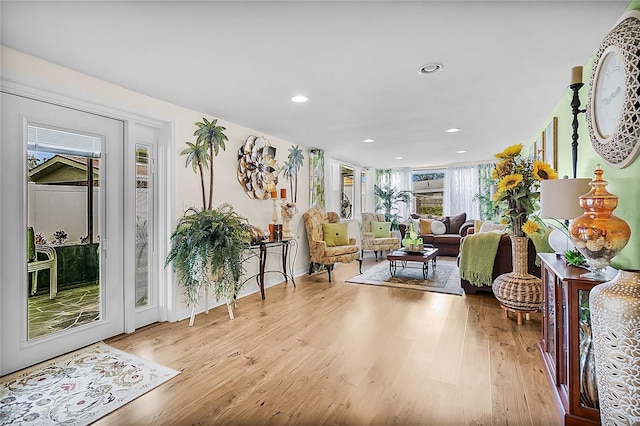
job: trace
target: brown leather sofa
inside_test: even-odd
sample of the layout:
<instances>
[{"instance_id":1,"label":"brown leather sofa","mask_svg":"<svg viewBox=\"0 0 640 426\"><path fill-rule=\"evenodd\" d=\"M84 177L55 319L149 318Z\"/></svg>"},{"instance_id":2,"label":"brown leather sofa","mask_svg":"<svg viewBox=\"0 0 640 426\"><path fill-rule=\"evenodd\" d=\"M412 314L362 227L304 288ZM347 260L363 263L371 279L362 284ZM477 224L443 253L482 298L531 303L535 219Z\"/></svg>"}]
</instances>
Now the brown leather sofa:
<instances>
[{"instance_id":1,"label":"brown leather sofa","mask_svg":"<svg viewBox=\"0 0 640 426\"><path fill-rule=\"evenodd\" d=\"M431 245L439 249L438 255L445 256L458 256L462 237L467 234L468 229L473 228L474 224L473 220L466 221L466 212L456 216L447 216L442 220L446 227L445 234L438 235L430 234L421 234L420 237L425 245ZM399 225L402 238L404 238L407 227L406 223ZM421 217L416 214L412 214L410 218L417 219Z\"/></svg>"},{"instance_id":2,"label":"brown leather sofa","mask_svg":"<svg viewBox=\"0 0 640 426\"><path fill-rule=\"evenodd\" d=\"M513 271L511 245L511 241L508 235L502 235L500 240L492 273L492 278L495 280L499 275ZM541 278L541 268L535 264L537 254L533 242L529 238L527 251L528 257L528 273ZM474 294L487 292L492 294L492 287L484 285L480 287L472 284L466 280L461 279L461 286L466 294ZM458 256L458 264L460 259Z\"/></svg>"}]
</instances>

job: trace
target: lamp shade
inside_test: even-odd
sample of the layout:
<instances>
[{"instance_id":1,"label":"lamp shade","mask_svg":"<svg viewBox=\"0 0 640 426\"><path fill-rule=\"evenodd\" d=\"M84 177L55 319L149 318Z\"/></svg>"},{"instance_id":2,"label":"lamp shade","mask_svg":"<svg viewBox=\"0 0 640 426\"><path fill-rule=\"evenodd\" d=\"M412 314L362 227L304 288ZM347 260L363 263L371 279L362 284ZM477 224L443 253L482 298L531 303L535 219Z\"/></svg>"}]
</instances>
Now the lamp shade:
<instances>
[{"instance_id":1,"label":"lamp shade","mask_svg":"<svg viewBox=\"0 0 640 426\"><path fill-rule=\"evenodd\" d=\"M589 192L591 188L588 183L592 180L588 178L579 178L575 179L561 179L545 180L541 181L540 192L540 216L544 218L551 218L561 220L571 220L583 214L583 210L580 206L580 202L579 197Z\"/></svg>"}]
</instances>

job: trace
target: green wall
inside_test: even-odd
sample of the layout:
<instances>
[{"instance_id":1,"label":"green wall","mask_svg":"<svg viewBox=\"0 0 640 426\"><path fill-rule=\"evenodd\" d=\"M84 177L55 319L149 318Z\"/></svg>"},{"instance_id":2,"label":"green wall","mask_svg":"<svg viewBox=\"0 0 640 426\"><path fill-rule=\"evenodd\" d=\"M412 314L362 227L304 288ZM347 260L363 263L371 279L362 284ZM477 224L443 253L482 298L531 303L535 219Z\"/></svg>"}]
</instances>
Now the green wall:
<instances>
[{"instance_id":1,"label":"green wall","mask_svg":"<svg viewBox=\"0 0 640 426\"><path fill-rule=\"evenodd\" d=\"M617 268L634 269L640 269L640 156L630 165L623 169L615 168L606 164L596 152L591 145L585 114L581 113L579 117L579 128L577 177L585 177L592 178L597 164L601 164L604 174L604 179L609 182L608 190L619 197L619 204L614 214L623 219L630 225L632 234L629 242L622 252L617 255L612 261L612 266ZM558 141L557 150L558 172L559 176L567 175L572 176L571 142L572 130L571 126L572 118L570 103L572 97L572 93L567 87L567 91L562 97L550 116L531 140L536 140L553 116L558 116ZM580 91L581 109L586 108L589 92L589 83L595 58L593 55L588 62L584 64L583 77L584 86ZM627 10L640 9L640 0L633 0ZM599 46L594 46L594 55ZM615 21L610 27L615 27ZM569 69L566 76L570 75Z\"/></svg>"}]
</instances>

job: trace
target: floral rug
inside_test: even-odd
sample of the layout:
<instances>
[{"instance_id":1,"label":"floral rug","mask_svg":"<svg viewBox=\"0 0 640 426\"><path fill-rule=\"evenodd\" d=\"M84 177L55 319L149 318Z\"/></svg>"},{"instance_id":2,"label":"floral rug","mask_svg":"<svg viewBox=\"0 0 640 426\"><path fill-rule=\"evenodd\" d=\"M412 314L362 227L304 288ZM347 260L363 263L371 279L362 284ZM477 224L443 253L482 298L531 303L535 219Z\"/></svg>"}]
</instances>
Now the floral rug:
<instances>
[{"instance_id":1,"label":"floral rug","mask_svg":"<svg viewBox=\"0 0 640 426\"><path fill-rule=\"evenodd\" d=\"M18 372L0 379L0 425L14 424L29 425L86 425L113 411L177 375L178 371L141 359L102 343L99 343L35 367L24 373Z\"/></svg>"},{"instance_id":2,"label":"floral rug","mask_svg":"<svg viewBox=\"0 0 640 426\"><path fill-rule=\"evenodd\" d=\"M429 272L426 280L423 279L422 264L417 262L408 262L404 269L398 261L396 273L392 278L389 268L389 261L385 260L379 262L368 268L363 265L364 272L345 281L349 283L363 284L402 288L451 294L462 295L462 289L460 285L459 271L454 260L438 258L435 271L429 262Z\"/></svg>"}]
</instances>

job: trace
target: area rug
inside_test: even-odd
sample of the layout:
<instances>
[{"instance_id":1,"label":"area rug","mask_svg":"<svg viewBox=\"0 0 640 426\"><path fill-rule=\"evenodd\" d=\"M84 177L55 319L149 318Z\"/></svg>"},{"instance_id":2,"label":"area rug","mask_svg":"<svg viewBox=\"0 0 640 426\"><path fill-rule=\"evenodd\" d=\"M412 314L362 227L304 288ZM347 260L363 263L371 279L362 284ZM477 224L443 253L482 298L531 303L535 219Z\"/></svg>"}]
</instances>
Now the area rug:
<instances>
[{"instance_id":1,"label":"area rug","mask_svg":"<svg viewBox=\"0 0 640 426\"><path fill-rule=\"evenodd\" d=\"M102 343L91 346L56 359L17 376L12 374L0 381L0 425L14 424L37 425L85 425L89 424L149 391L177 375L178 371L139 358Z\"/></svg>"},{"instance_id":2,"label":"area rug","mask_svg":"<svg viewBox=\"0 0 640 426\"><path fill-rule=\"evenodd\" d=\"M429 273L426 280L423 277L421 264L416 262L408 262L407 267L403 268L399 261L397 268L395 277L392 277L389 270L389 261L385 260L377 263L368 268L363 266L364 272L349 279L345 282L353 283L402 288L451 294L458 295L462 295L462 289L460 285L459 271L454 260L442 259L438 259L435 272L429 263Z\"/></svg>"}]
</instances>

